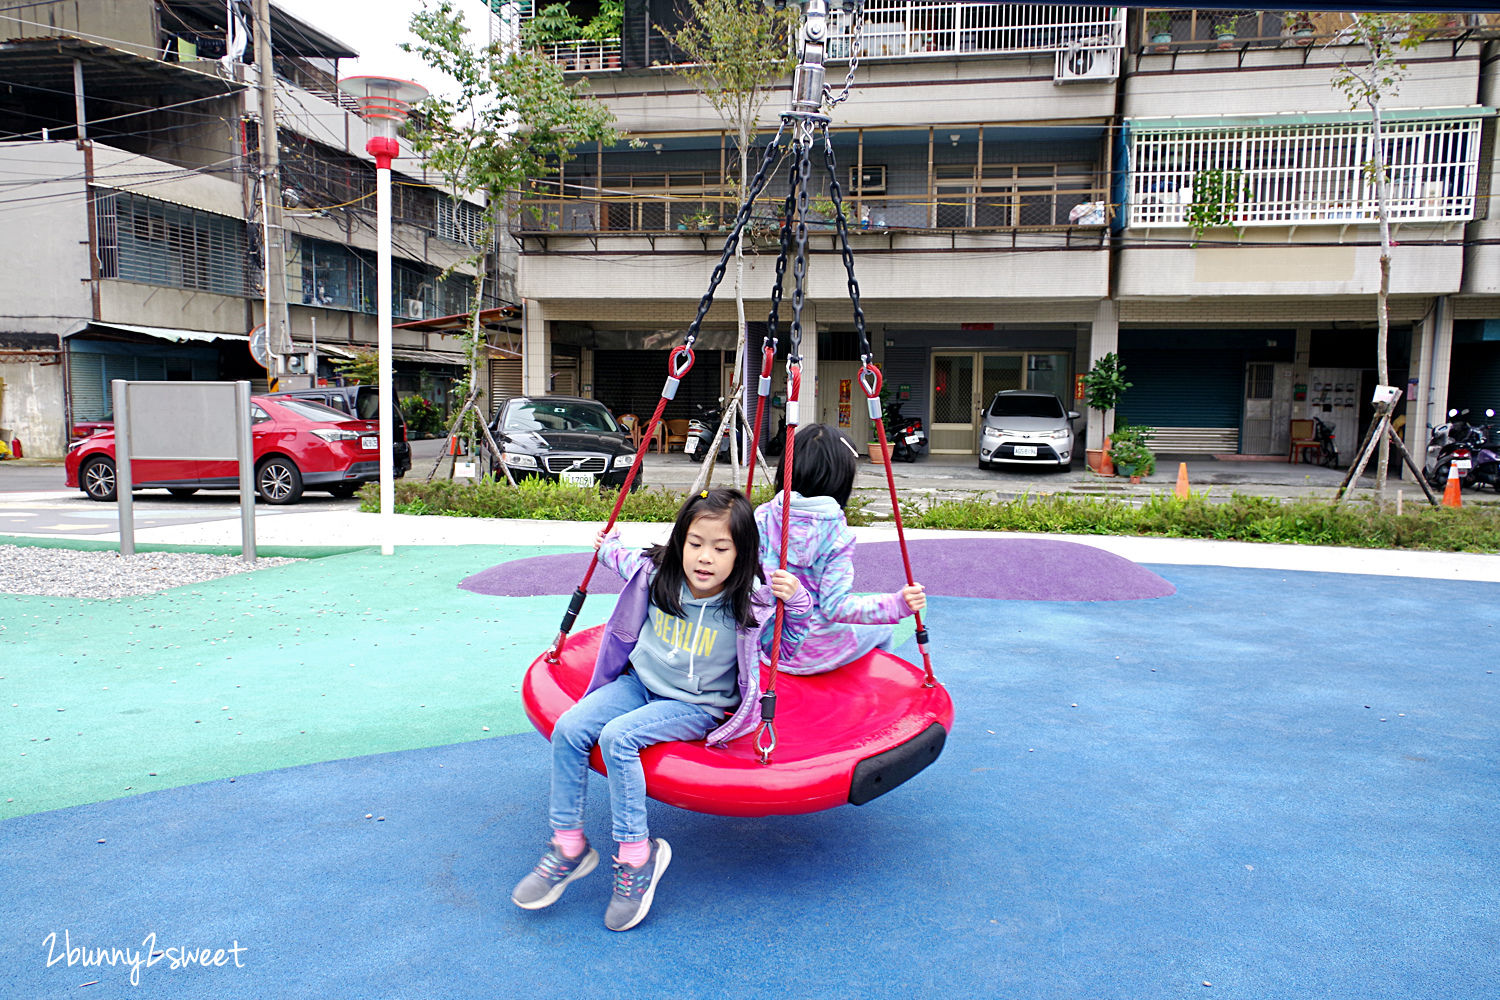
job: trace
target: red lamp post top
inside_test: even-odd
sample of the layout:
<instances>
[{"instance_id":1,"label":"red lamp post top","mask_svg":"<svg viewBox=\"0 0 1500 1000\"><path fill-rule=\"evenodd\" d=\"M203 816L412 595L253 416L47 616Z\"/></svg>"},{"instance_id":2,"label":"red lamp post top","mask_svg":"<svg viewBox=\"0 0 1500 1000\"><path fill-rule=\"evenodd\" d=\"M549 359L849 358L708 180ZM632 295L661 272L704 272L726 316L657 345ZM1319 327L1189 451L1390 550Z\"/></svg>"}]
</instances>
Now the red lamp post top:
<instances>
[{"instance_id":1,"label":"red lamp post top","mask_svg":"<svg viewBox=\"0 0 1500 1000\"><path fill-rule=\"evenodd\" d=\"M339 81L340 90L354 98L359 105L361 115L370 125L373 133L365 148L376 158L378 168L389 169L393 160L400 154L396 130L408 119L412 106L427 98L429 91L413 81L377 76L345 77Z\"/></svg>"}]
</instances>

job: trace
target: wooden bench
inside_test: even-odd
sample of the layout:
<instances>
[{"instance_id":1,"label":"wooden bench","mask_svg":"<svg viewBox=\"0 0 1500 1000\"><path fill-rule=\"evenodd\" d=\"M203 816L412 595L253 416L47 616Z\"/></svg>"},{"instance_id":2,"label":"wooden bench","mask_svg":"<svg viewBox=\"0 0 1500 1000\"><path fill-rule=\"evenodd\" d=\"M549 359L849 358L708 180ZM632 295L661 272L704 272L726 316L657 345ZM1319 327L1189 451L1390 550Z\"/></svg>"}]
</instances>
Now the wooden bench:
<instances>
[{"instance_id":1,"label":"wooden bench","mask_svg":"<svg viewBox=\"0 0 1500 1000\"><path fill-rule=\"evenodd\" d=\"M1239 429L1234 427L1228 428L1202 427L1156 427L1153 431L1147 445L1155 454L1213 454L1236 453L1239 449Z\"/></svg>"}]
</instances>

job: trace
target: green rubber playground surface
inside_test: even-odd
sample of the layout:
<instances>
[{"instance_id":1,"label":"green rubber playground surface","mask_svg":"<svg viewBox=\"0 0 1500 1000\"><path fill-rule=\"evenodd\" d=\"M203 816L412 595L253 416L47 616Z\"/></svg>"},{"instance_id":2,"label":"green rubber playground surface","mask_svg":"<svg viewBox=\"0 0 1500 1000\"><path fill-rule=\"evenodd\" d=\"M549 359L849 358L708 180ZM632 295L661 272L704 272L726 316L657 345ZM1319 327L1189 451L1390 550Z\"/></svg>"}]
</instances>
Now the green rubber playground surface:
<instances>
[{"instance_id":1,"label":"green rubber playground surface","mask_svg":"<svg viewBox=\"0 0 1500 1000\"><path fill-rule=\"evenodd\" d=\"M348 551L141 597L95 600L5 595L0 631L0 747L6 757L0 819L278 768L384 752L453 744L530 730L518 694L524 670L554 636L566 600L553 596L498 599L461 590L456 583L470 574L512 559L575 548L524 546L404 547L388 558L372 548ZM615 601L610 595L594 595L577 628L604 620Z\"/></svg>"}]
</instances>

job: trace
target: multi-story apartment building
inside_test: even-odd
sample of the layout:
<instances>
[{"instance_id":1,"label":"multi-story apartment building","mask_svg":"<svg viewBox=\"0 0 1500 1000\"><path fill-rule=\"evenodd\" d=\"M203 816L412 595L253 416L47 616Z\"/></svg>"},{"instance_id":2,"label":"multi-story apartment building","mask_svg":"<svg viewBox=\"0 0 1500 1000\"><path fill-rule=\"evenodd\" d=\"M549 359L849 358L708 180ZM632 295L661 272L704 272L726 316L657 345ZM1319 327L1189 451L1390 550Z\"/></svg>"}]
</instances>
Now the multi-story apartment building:
<instances>
[{"instance_id":1,"label":"multi-story apartment building","mask_svg":"<svg viewBox=\"0 0 1500 1000\"><path fill-rule=\"evenodd\" d=\"M259 158L261 112L250 4L197 0L70 0L6 5L0 18L0 142L0 290L0 377L7 382L0 422L34 456L61 455L73 423L108 416L110 379L249 379L263 388L268 376L249 351L250 332L264 319L267 238L284 245L285 273L269 277L285 286L293 344L285 383L303 384L376 342L374 170L356 106L338 93L339 62L357 54L346 45L273 5L271 19L281 177L282 232L264 226ZM479 226L480 206L450 198L406 148L394 175L394 369L397 394L420 393L441 402L467 364L452 316L468 312L475 289L470 265L443 273L493 241ZM507 278L498 295L514 295Z\"/></svg>"},{"instance_id":2,"label":"multi-story apartment building","mask_svg":"<svg viewBox=\"0 0 1500 1000\"><path fill-rule=\"evenodd\" d=\"M933 452L976 453L980 408L1000 388L1047 388L1084 409L1079 378L1100 355L1117 350L1132 382L1119 415L1158 428L1157 450L1286 455L1290 420L1317 414L1335 423L1345 462L1360 439L1374 383L1379 249L1373 188L1366 174L1373 124L1333 83L1339 62L1357 57L1340 14L1288 19L1278 13L868 0L854 96L833 112L839 178L858 220L851 240L875 352L895 393L929 423ZM650 410L665 374L665 354L690 322L720 251L719 223L731 212L738 158L725 123L673 66L671 5L626 3L622 41L560 43L549 50L612 108L633 142L582 150L511 219L522 250L518 287L526 302L526 386L537 392L561 369L617 412ZM1407 56L1408 77L1384 102L1384 147L1390 166L1394 252L1391 280L1391 381L1411 391L1403 411L1408 442L1419 447L1450 405L1498 405L1500 389L1500 225L1488 209L1498 170L1493 141L1500 17L1467 14ZM867 435L857 384L854 326L832 229L813 231L803 351L815 379L815 417ZM727 282L708 318L699 364L668 412L675 416L727 386L735 315ZM766 319L776 250L754 234L745 278L753 321ZM836 13L829 81L842 83L849 53L850 21ZM761 116L762 142L788 103L784 84ZM756 215L769 223L785 190L778 174ZM1102 436L1098 413L1090 413L1090 441ZM760 336L752 326L752 376Z\"/></svg>"}]
</instances>

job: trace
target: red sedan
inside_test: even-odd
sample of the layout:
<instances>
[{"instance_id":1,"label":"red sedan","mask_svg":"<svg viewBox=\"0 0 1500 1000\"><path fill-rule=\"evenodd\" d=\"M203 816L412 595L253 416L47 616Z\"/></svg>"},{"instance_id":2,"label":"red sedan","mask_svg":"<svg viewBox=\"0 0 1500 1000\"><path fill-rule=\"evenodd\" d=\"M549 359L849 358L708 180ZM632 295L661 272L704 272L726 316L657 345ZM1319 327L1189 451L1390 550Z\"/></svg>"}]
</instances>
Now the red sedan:
<instances>
[{"instance_id":1,"label":"red sedan","mask_svg":"<svg viewBox=\"0 0 1500 1000\"><path fill-rule=\"evenodd\" d=\"M341 497L351 496L362 483L379 479L378 421L351 419L345 413L317 403L291 398L251 397L255 490L262 500L275 504L295 503L307 487ZM201 489L236 490L240 486L236 461L174 460L138 460L132 463L133 489L166 488L173 496L188 496ZM71 445L65 461L66 486L79 488L94 501L114 501L117 496L114 430L102 430Z\"/></svg>"}]
</instances>

